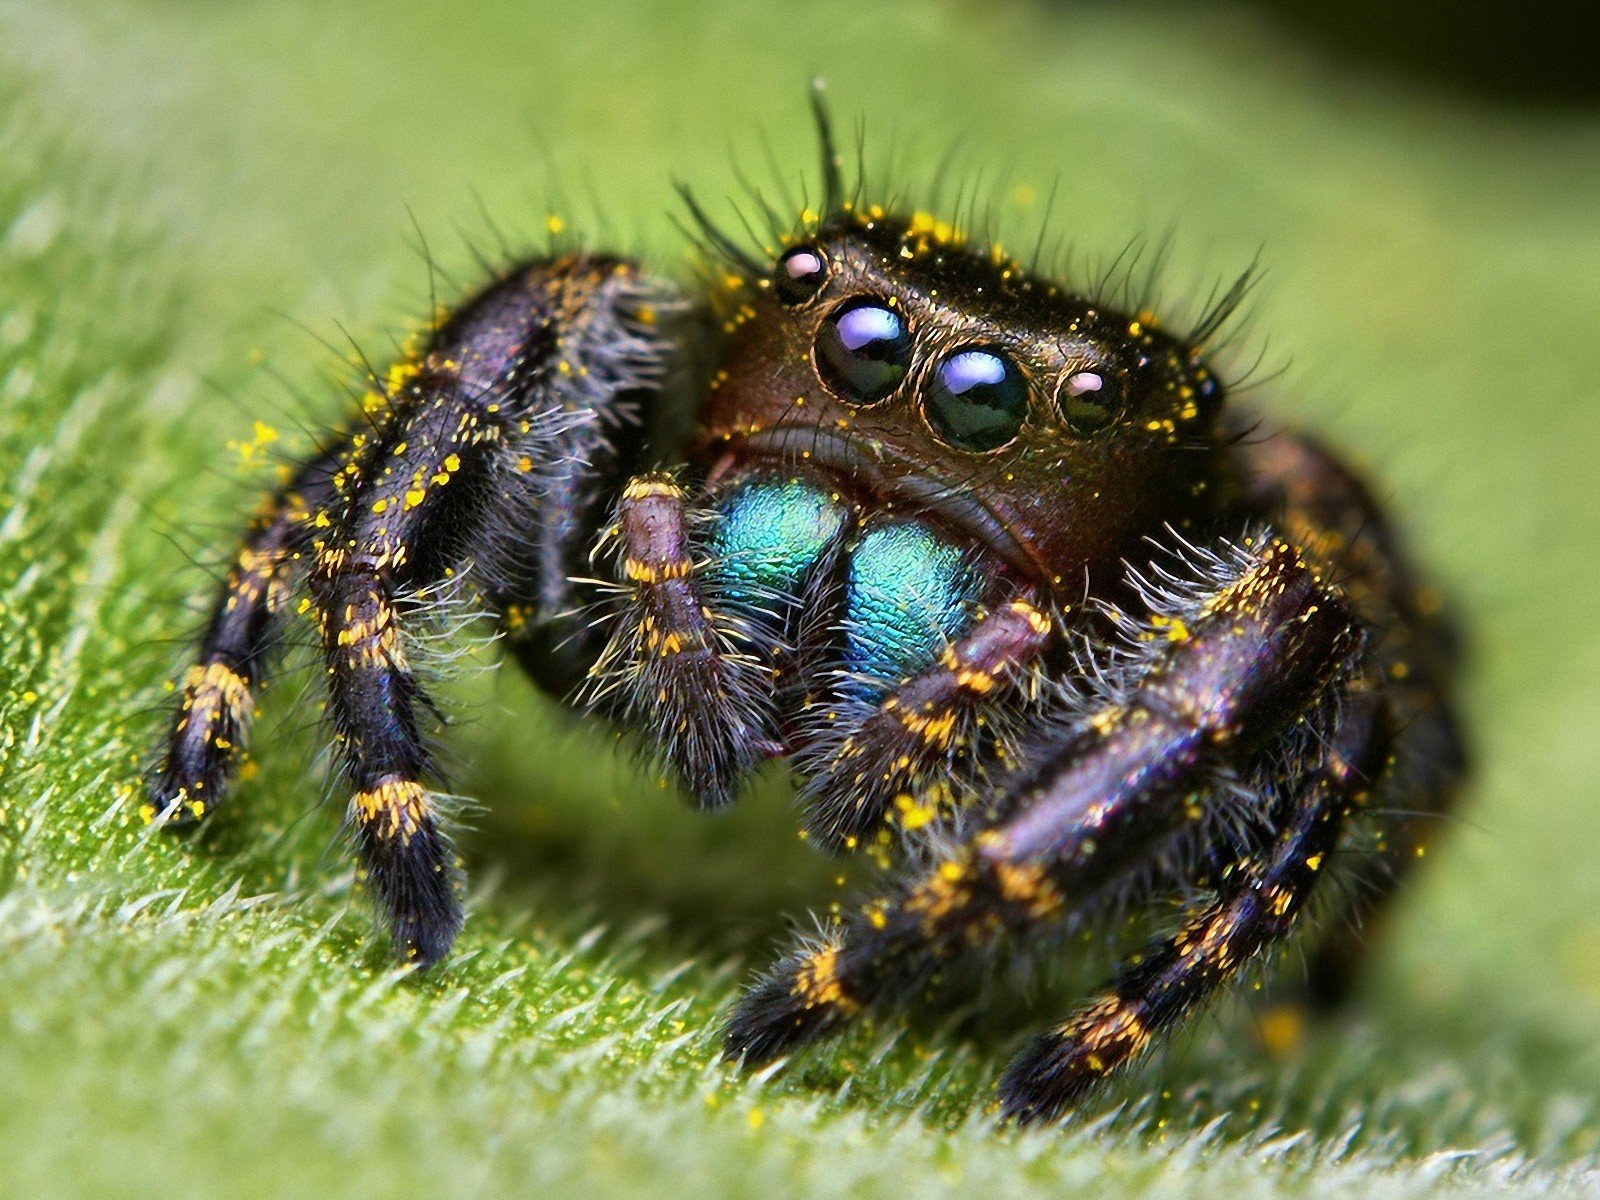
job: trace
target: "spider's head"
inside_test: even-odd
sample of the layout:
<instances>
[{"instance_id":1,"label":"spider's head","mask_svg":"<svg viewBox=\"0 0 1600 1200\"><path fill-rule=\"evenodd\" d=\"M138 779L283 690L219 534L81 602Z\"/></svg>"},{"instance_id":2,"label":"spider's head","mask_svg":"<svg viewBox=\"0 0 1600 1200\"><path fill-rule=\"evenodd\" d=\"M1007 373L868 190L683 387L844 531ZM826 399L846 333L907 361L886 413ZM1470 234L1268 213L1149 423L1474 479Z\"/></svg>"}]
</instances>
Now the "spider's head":
<instances>
[{"instance_id":1,"label":"spider's head","mask_svg":"<svg viewBox=\"0 0 1600 1200\"><path fill-rule=\"evenodd\" d=\"M812 465L848 479L883 502L952 522L1035 575L1076 585L1085 567L1108 564L1127 551L1130 540L1207 507L1219 481L1217 419L1223 392L1192 338L1165 332L1150 313L1123 313L1033 275L996 249L972 245L953 227L924 213L901 214L846 204L790 245L764 275L746 282L725 326L728 335L704 412L701 448L708 459L774 458Z\"/></svg>"}]
</instances>

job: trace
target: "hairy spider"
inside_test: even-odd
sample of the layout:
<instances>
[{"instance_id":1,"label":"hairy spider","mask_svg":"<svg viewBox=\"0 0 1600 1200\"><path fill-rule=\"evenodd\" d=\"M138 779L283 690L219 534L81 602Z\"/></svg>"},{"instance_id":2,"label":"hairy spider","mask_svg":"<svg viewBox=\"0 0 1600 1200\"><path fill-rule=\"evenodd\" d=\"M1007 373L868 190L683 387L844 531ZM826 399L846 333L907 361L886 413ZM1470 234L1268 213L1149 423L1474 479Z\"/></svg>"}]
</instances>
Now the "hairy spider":
<instances>
[{"instance_id":1,"label":"hairy spider","mask_svg":"<svg viewBox=\"0 0 1600 1200\"><path fill-rule=\"evenodd\" d=\"M1023 1120L1057 1115L1290 935L1337 855L1356 883L1309 959L1313 995L1342 992L1356 953L1352 925L1378 907L1452 793L1464 760L1448 697L1454 650L1436 593L1416 582L1366 488L1322 448L1231 411L1207 350L1248 286L1242 279L1187 331L1058 285L930 215L883 209L848 194L820 98L824 201L766 253L725 236L683 192L699 238L716 263L701 304L621 258L574 252L516 264L449 311L370 388L358 420L293 472L246 534L182 687L146 815L174 826L214 809L237 761L278 626L298 591L318 630L333 734L350 788L349 823L369 890L403 957L425 968L446 954L462 923L458 870L441 822L398 603L465 580L495 615L512 655L550 693L630 727L703 807L723 806L762 760L787 755L797 775L807 837L826 850L866 850L892 871L879 893L845 909L752 985L726 1027L726 1054L757 1064L839 1028L863 1010L914 995L961 954L1091 922L1174 910L1168 935L1130 955L1107 989L1024 1047L1000 1083L1004 1110ZM1358 832L1372 853L1347 853Z\"/></svg>"}]
</instances>

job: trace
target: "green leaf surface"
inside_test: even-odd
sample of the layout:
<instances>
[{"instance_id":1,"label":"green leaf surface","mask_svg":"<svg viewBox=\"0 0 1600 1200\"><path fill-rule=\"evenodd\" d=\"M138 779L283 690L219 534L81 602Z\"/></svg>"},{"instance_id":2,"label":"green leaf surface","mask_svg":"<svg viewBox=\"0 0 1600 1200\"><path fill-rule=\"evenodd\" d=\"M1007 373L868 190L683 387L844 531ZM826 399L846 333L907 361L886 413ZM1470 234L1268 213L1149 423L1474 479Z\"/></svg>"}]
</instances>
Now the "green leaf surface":
<instances>
[{"instance_id":1,"label":"green leaf surface","mask_svg":"<svg viewBox=\"0 0 1600 1200\"><path fill-rule=\"evenodd\" d=\"M1600 815L1597 776L1600 374L1600 116L1457 100L1334 62L1235 10L956 3L326 4L0 1L0 1046L0 1195L1074 1196L1544 1194L1586 1191L1600 1143ZM476 275L472 251L541 244L550 218L676 274L687 257L670 181L685 178L713 205L741 190L734 163L797 182L813 170L804 85L824 72L843 128L865 124L868 161L924 187L946 147L1007 235L1033 237L1048 193L1081 275L1137 237L1175 232L1167 279L1180 312L1259 253L1270 269L1241 362L1267 348L1253 404L1335 441L1371 472L1473 635L1466 704L1480 761L1462 812L1409 893L1360 1004L1282 1055L1265 1050L1250 997L1223 1006L1063 1129L1020 1133L995 1124L989 1089L1017 1021L886 1020L761 1078L719 1064L713 1030L735 990L790 922L840 896L839 868L800 846L781 782L769 779L729 818L697 819L599 730L573 726L479 645L446 688L465 719L447 736L460 790L484 801L462 843L476 884L469 928L449 966L420 981L390 967L338 842L339 805L325 799L313 695L292 677L266 695L254 775L201 837L150 835L139 821L137 778L215 564L280 456L298 454L343 405L353 345L379 360L429 305L428 249L447 295Z\"/></svg>"}]
</instances>

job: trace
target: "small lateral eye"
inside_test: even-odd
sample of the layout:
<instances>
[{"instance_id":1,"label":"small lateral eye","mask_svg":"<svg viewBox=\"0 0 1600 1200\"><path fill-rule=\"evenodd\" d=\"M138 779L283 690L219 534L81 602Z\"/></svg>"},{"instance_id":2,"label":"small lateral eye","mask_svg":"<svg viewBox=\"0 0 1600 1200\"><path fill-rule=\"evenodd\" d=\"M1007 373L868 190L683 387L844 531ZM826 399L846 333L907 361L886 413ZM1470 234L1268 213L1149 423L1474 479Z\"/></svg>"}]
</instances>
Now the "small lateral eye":
<instances>
[{"instance_id":1,"label":"small lateral eye","mask_svg":"<svg viewBox=\"0 0 1600 1200\"><path fill-rule=\"evenodd\" d=\"M930 425L940 438L956 448L974 451L992 451L1016 438L1028 410L1028 386L1018 367L1007 356L987 349L968 349L951 354L939 364L923 404Z\"/></svg>"},{"instance_id":2,"label":"small lateral eye","mask_svg":"<svg viewBox=\"0 0 1600 1200\"><path fill-rule=\"evenodd\" d=\"M1063 382L1057 394L1058 405L1069 427L1079 435L1091 434L1108 426L1124 406L1121 384L1113 373L1103 370L1080 370L1069 375Z\"/></svg>"},{"instance_id":3,"label":"small lateral eye","mask_svg":"<svg viewBox=\"0 0 1600 1200\"><path fill-rule=\"evenodd\" d=\"M774 290L782 302L789 305L797 305L815 297L827 279L828 271L827 263L821 252L811 247L801 246L790 250L779 259L774 278Z\"/></svg>"},{"instance_id":4,"label":"small lateral eye","mask_svg":"<svg viewBox=\"0 0 1600 1200\"><path fill-rule=\"evenodd\" d=\"M839 307L821 324L815 346L815 359L821 379L842 399L862 404L876 403L891 394L905 377L912 357L912 340L906 322L900 314L878 299L855 299Z\"/></svg>"}]
</instances>

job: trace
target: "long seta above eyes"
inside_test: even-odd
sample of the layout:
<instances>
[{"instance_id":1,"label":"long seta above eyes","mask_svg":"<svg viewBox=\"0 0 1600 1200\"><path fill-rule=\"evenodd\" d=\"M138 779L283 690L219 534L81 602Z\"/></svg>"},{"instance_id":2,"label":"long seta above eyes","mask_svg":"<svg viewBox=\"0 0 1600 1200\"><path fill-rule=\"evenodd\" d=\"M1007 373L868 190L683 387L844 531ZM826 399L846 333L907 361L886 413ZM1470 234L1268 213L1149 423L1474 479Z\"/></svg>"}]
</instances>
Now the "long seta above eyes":
<instances>
[{"instance_id":1,"label":"long seta above eyes","mask_svg":"<svg viewBox=\"0 0 1600 1200\"><path fill-rule=\"evenodd\" d=\"M1070 298L1089 314L1131 319L1108 331L1113 341L1152 331L1167 283L1171 234L1153 241L1137 235L1098 262L1073 255L1074 231L1062 229L1056 216L1056 186L1045 187L1045 203L1032 206L1041 189L1019 181L1013 192L1026 209L1019 228L982 183L974 184L959 167L965 158L955 145L939 156L931 174L920 180L891 165L872 171L860 145L847 171L820 83L813 87L811 103L823 184L820 195L807 189L773 161L770 179L734 166L743 195L730 196L731 219L715 218L684 182L676 185L687 219L676 222L701 253L703 264L735 294L747 286L767 292L786 306L801 307L842 298L834 284L852 256L847 244L860 237L888 271L959 262L991 272L985 286L1008 292L1024 306ZM1236 275L1195 282L1187 321L1159 323L1164 337L1184 350L1190 369L1209 380L1211 357L1236 349L1248 332L1235 321L1262 277L1258 260ZM1066 424L1076 432L1095 422L1081 417Z\"/></svg>"}]
</instances>

